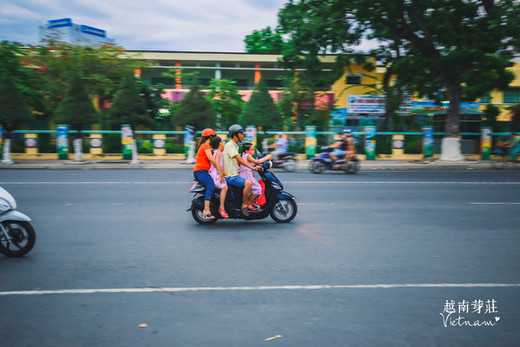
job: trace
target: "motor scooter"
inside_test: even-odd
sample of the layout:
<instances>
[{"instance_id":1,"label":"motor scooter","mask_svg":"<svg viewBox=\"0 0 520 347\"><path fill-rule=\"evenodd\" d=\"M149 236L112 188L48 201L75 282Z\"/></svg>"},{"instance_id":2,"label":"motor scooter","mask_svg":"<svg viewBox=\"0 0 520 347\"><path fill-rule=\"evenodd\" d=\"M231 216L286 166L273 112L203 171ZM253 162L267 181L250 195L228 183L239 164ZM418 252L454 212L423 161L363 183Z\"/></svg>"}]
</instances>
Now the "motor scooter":
<instances>
[{"instance_id":1,"label":"motor scooter","mask_svg":"<svg viewBox=\"0 0 520 347\"><path fill-rule=\"evenodd\" d=\"M290 172L296 171L297 163L296 153L292 152L284 152L279 155L277 159L272 161L273 163L273 168L282 168L287 171ZM269 154L269 151L265 150L261 153L261 157Z\"/></svg>"},{"instance_id":2,"label":"motor scooter","mask_svg":"<svg viewBox=\"0 0 520 347\"><path fill-rule=\"evenodd\" d=\"M350 160L348 163L347 167L345 167L345 158L343 157L335 161L330 158L329 153L334 150L328 146L323 146L320 153L310 160L308 167L309 171L315 174L320 174L327 170L338 170L343 171L348 174L354 174L360 169L360 165L358 159Z\"/></svg>"},{"instance_id":3,"label":"motor scooter","mask_svg":"<svg viewBox=\"0 0 520 347\"><path fill-rule=\"evenodd\" d=\"M272 165L271 161L267 161L259 165L262 169L258 172L265 186L265 193L266 203L255 211L249 209L249 216L244 216L241 209L243 196L243 189L228 185L228 192L226 196L225 208L229 218L250 220L263 219L269 216L278 223L287 223L293 220L297 213L297 206L295 197L289 193L283 190L283 186L280 181L270 169ZM193 217L196 222L200 224L212 224L222 218L218 212L218 208L220 203L220 190L216 189L210 204L210 208L211 214L216 217L212 219L203 218L205 187L197 181L191 188L190 192L194 194L191 203L191 207L186 211L191 211Z\"/></svg>"},{"instance_id":4,"label":"motor scooter","mask_svg":"<svg viewBox=\"0 0 520 347\"><path fill-rule=\"evenodd\" d=\"M15 199L4 189L0 187L0 253L1 253L8 257L20 257L28 253L34 246L36 239L36 237L34 229L30 223L31 219L23 213L16 211L17 205Z\"/></svg>"}]
</instances>

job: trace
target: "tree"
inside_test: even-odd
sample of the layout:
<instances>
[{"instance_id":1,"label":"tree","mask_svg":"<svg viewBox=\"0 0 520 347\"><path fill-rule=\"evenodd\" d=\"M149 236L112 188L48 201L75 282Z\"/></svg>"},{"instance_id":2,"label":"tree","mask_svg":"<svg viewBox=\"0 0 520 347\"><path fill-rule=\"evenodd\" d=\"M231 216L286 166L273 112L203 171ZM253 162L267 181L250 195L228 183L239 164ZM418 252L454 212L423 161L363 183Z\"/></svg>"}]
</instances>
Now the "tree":
<instances>
[{"instance_id":1,"label":"tree","mask_svg":"<svg viewBox=\"0 0 520 347\"><path fill-rule=\"evenodd\" d=\"M487 105L484 111L485 117L482 124L487 127L491 127L494 132L498 131L498 123L497 118L500 114L500 110L497 106L490 104L488 105Z\"/></svg>"},{"instance_id":2,"label":"tree","mask_svg":"<svg viewBox=\"0 0 520 347\"><path fill-rule=\"evenodd\" d=\"M176 124L183 125L191 125L197 130L205 128L214 128L216 123L216 113L209 101L204 98L198 86L192 86L189 92L185 94L183 98L176 109L174 116Z\"/></svg>"},{"instance_id":3,"label":"tree","mask_svg":"<svg viewBox=\"0 0 520 347\"><path fill-rule=\"evenodd\" d=\"M110 111L111 120L113 125L117 127L122 124L130 124L134 130L139 126L145 125L149 125L150 121L145 104L139 93L136 81L133 75L130 73L124 76L121 82L120 87L115 96Z\"/></svg>"},{"instance_id":4,"label":"tree","mask_svg":"<svg viewBox=\"0 0 520 347\"><path fill-rule=\"evenodd\" d=\"M307 86L304 81L296 80L293 78L287 78L285 84L289 86L282 89L283 96L278 103L278 107L283 117L283 124L284 128L292 128L293 125L296 130L304 128L307 125L315 125L323 128L329 125L331 117L331 109L333 105L320 105L316 108L316 90Z\"/></svg>"},{"instance_id":5,"label":"tree","mask_svg":"<svg viewBox=\"0 0 520 347\"><path fill-rule=\"evenodd\" d=\"M252 34L246 36L244 41L246 45L246 51L249 53L258 53L277 54L281 54L283 48L284 42L282 36L279 32L275 30L274 31L269 27L259 30L254 30Z\"/></svg>"},{"instance_id":6,"label":"tree","mask_svg":"<svg viewBox=\"0 0 520 347\"><path fill-rule=\"evenodd\" d=\"M279 129L282 125L282 117L267 89L266 85L261 81L256 85L251 97L239 118L239 123L246 125L254 125L258 127L262 127L265 129Z\"/></svg>"},{"instance_id":7,"label":"tree","mask_svg":"<svg viewBox=\"0 0 520 347\"><path fill-rule=\"evenodd\" d=\"M22 43L3 41L0 44L0 70L8 72L13 82L27 104L37 115L39 110L43 109L43 104L42 102L45 89L40 85L38 80L32 73L32 69L25 57L27 50Z\"/></svg>"},{"instance_id":8,"label":"tree","mask_svg":"<svg viewBox=\"0 0 520 347\"><path fill-rule=\"evenodd\" d=\"M162 83L153 88L148 82L139 81L139 94L144 100L149 117L153 120L153 126L154 130L167 130L173 126L171 114L170 110L171 106L171 101L162 97L164 90Z\"/></svg>"},{"instance_id":9,"label":"tree","mask_svg":"<svg viewBox=\"0 0 520 347\"><path fill-rule=\"evenodd\" d=\"M54 119L57 123L61 123L69 125L71 130L76 130L77 134L74 142L75 160L82 160L82 141L83 135L82 130L88 125L95 123L97 120L97 113L88 94L87 93L82 79L79 75L75 75L70 83L70 87L66 92L64 97L58 105L54 113Z\"/></svg>"},{"instance_id":10,"label":"tree","mask_svg":"<svg viewBox=\"0 0 520 347\"><path fill-rule=\"evenodd\" d=\"M126 58L124 49L111 45L103 45L99 47L82 46L66 43L53 39L45 39L41 45L28 47L22 50L23 65L31 72L31 76L37 81L38 88L41 92L41 106L38 110L44 115L51 116L63 97L64 91L68 89L75 73L83 77L84 86L88 94L99 99L111 101L119 87L120 82L124 75L131 73L136 66L143 66L147 64L139 60Z\"/></svg>"},{"instance_id":11,"label":"tree","mask_svg":"<svg viewBox=\"0 0 520 347\"><path fill-rule=\"evenodd\" d=\"M136 80L132 74L126 74L121 81L120 88L114 97L114 101L110 110L110 116L113 127L123 124L129 124L134 131L140 126L147 125L152 121L147 113L146 106L138 91ZM132 163L138 163L137 157L138 155L136 142L134 137L132 147Z\"/></svg>"},{"instance_id":12,"label":"tree","mask_svg":"<svg viewBox=\"0 0 520 347\"><path fill-rule=\"evenodd\" d=\"M7 164L11 164L13 163L10 157L10 140L12 132L31 119L31 113L23 97L11 78L9 72L4 69L0 69L0 124L2 125L5 139L3 155L3 163Z\"/></svg>"},{"instance_id":13,"label":"tree","mask_svg":"<svg viewBox=\"0 0 520 347\"><path fill-rule=\"evenodd\" d=\"M242 111L245 102L243 100L236 87L236 81L225 79L213 79L210 81L209 92L207 99L212 105L214 109L220 117L219 122L219 128L226 129L238 122L238 117Z\"/></svg>"},{"instance_id":14,"label":"tree","mask_svg":"<svg viewBox=\"0 0 520 347\"><path fill-rule=\"evenodd\" d=\"M520 2L512 0L495 1L489 0L471 1L449 0L440 1L420 0L399 1L329 0L324 1L303 0L289 2L279 13L281 31L288 35L296 52L312 58L325 53L338 53L339 60L352 51L351 46L357 44L364 38L377 38L382 46L375 52L392 62L392 68L403 84L424 95L432 96L442 94L450 101L442 150L442 160L458 160L462 158L458 143L460 102L464 99L471 100L494 88L504 89L514 77L505 69L511 65L511 57L497 53L511 45L520 45L520 39L517 32L520 21Z\"/></svg>"}]
</instances>

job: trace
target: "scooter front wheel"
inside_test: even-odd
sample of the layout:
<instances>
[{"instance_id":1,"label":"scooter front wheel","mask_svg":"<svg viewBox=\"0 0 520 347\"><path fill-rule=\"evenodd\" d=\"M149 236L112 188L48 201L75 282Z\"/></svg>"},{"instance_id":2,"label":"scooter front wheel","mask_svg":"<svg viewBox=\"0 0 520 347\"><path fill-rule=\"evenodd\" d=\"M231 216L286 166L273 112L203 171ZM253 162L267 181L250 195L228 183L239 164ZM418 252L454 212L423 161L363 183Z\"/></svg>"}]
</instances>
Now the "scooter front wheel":
<instances>
[{"instance_id":1,"label":"scooter front wheel","mask_svg":"<svg viewBox=\"0 0 520 347\"><path fill-rule=\"evenodd\" d=\"M212 224L216 222L217 218L209 219L203 217L203 210L193 207L191 211L193 217L196 222L200 224L207 225Z\"/></svg>"},{"instance_id":2,"label":"scooter front wheel","mask_svg":"<svg viewBox=\"0 0 520 347\"><path fill-rule=\"evenodd\" d=\"M293 220L297 213L297 206L295 201L290 199L281 199L274 205L270 215L277 223L287 223Z\"/></svg>"},{"instance_id":3,"label":"scooter front wheel","mask_svg":"<svg viewBox=\"0 0 520 347\"><path fill-rule=\"evenodd\" d=\"M295 171L297 166L297 162L296 159L292 158L288 158L284 164L283 165L284 169L289 172L293 172Z\"/></svg>"},{"instance_id":4,"label":"scooter front wheel","mask_svg":"<svg viewBox=\"0 0 520 347\"><path fill-rule=\"evenodd\" d=\"M2 224L3 229L0 233L0 253L1 253L8 257L21 257L31 251L34 246L36 239L36 235L33 227L29 222L21 221L4 221Z\"/></svg>"}]
</instances>

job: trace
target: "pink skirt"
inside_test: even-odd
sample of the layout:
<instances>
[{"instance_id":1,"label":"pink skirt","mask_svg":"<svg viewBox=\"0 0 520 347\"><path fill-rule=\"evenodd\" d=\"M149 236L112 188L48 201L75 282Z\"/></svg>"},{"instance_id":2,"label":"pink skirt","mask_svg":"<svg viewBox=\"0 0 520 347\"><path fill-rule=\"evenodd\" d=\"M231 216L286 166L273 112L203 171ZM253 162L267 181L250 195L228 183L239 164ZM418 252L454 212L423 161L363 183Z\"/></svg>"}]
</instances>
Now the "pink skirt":
<instances>
[{"instance_id":1,"label":"pink skirt","mask_svg":"<svg viewBox=\"0 0 520 347\"><path fill-rule=\"evenodd\" d=\"M239 174L240 177L250 180L252 183L252 189L251 193L253 194L260 195L262 192L262 187L254 176L252 171L246 170L248 171L242 170L241 170Z\"/></svg>"},{"instance_id":2,"label":"pink skirt","mask_svg":"<svg viewBox=\"0 0 520 347\"><path fill-rule=\"evenodd\" d=\"M210 167L209 173L213 180L216 188L219 189L223 189L227 184L225 180L222 184L222 182L220 182L220 176L217 169L212 166Z\"/></svg>"}]
</instances>

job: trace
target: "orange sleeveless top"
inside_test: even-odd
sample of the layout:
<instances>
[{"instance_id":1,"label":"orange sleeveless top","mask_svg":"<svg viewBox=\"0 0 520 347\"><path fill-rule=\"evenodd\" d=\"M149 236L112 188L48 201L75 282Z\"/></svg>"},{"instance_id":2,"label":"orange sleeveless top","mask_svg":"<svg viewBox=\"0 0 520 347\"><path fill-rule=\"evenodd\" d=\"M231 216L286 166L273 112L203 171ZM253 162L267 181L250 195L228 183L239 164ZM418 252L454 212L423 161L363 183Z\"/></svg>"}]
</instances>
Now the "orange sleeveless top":
<instances>
[{"instance_id":1,"label":"orange sleeveless top","mask_svg":"<svg viewBox=\"0 0 520 347\"><path fill-rule=\"evenodd\" d=\"M194 171L204 170L208 170L209 172L210 166L210 162L205 152L208 148L211 152L211 148L209 144L210 143L203 143L199 148L196 157L196 162L195 166Z\"/></svg>"}]
</instances>

